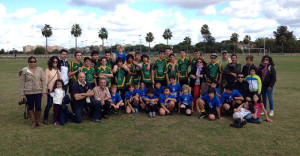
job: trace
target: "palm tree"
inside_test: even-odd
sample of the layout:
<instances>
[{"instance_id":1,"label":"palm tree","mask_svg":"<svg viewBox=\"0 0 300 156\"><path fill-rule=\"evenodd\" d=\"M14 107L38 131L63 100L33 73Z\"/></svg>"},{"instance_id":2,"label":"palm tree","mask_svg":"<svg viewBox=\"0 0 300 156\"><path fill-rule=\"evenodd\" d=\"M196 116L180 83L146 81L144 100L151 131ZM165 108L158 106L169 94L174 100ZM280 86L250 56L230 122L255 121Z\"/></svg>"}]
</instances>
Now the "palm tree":
<instances>
[{"instance_id":1,"label":"palm tree","mask_svg":"<svg viewBox=\"0 0 300 156\"><path fill-rule=\"evenodd\" d=\"M146 35L145 40L146 38L146 40L149 44L149 53L150 51L150 44L154 39L153 33L152 32L148 32Z\"/></svg>"},{"instance_id":2,"label":"palm tree","mask_svg":"<svg viewBox=\"0 0 300 156\"><path fill-rule=\"evenodd\" d=\"M81 36L82 32L82 30L79 25L80 24L76 24L76 23L72 25L71 33L75 38L75 49L77 49L77 37Z\"/></svg>"},{"instance_id":3,"label":"palm tree","mask_svg":"<svg viewBox=\"0 0 300 156\"><path fill-rule=\"evenodd\" d=\"M238 37L240 36L236 33L233 33L230 38L230 41L234 43L234 54L235 52L235 47L238 42Z\"/></svg>"},{"instance_id":4,"label":"palm tree","mask_svg":"<svg viewBox=\"0 0 300 156\"><path fill-rule=\"evenodd\" d=\"M187 47L187 54L188 52L188 48L191 44L191 38L187 36L188 37L185 37L183 42Z\"/></svg>"},{"instance_id":5,"label":"palm tree","mask_svg":"<svg viewBox=\"0 0 300 156\"><path fill-rule=\"evenodd\" d=\"M287 41L287 38L283 35L281 36L280 37L279 41L282 45L282 54L283 52L283 43L284 45Z\"/></svg>"},{"instance_id":6,"label":"palm tree","mask_svg":"<svg viewBox=\"0 0 300 156\"><path fill-rule=\"evenodd\" d=\"M106 28L102 27L99 31L98 33L98 37L101 38L102 42L102 50L103 52L104 44L104 39L108 40L107 39L108 37L108 33Z\"/></svg>"},{"instance_id":7,"label":"palm tree","mask_svg":"<svg viewBox=\"0 0 300 156\"><path fill-rule=\"evenodd\" d=\"M171 40L172 36L172 31L171 33L170 29L165 29L164 33L163 34L163 38L167 40L167 46L168 44L168 40Z\"/></svg>"},{"instance_id":8,"label":"palm tree","mask_svg":"<svg viewBox=\"0 0 300 156\"><path fill-rule=\"evenodd\" d=\"M47 38L51 36L52 36L52 27L50 25L46 24L45 24L44 28L41 29L42 33L43 36L46 37L46 54L48 57L48 47L47 49L48 43Z\"/></svg>"},{"instance_id":9,"label":"palm tree","mask_svg":"<svg viewBox=\"0 0 300 156\"><path fill-rule=\"evenodd\" d=\"M251 41L251 37L249 35L245 35L244 40L243 39L244 44L247 44L249 48L248 47L249 51L249 55L250 55L250 51L251 47L250 43Z\"/></svg>"}]
</instances>

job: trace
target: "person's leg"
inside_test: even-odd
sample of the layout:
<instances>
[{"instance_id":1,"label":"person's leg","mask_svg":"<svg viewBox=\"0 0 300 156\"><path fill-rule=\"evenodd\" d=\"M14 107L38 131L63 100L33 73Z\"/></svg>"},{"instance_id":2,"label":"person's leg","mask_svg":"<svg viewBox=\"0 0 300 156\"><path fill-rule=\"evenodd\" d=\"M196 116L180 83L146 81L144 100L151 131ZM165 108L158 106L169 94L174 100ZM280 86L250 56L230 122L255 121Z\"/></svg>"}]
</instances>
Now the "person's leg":
<instances>
[{"instance_id":1,"label":"person's leg","mask_svg":"<svg viewBox=\"0 0 300 156\"><path fill-rule=\"evenodd\" d=\"M225 103L224 102L223 107L224 111L229 111L231 107L231 104Z\"/></svg>"},{"instance_id":2,"label":"person's leg","mask_svg":"<svg viewBox=\"0 0 300 156\"><path fill-rule=\"evenodd\" d=\"M159 109L159 114L162 116L166 115L166 111L162 108Z\"/></svg>"},{"instance_id":3,"label":"person's leg","mask_svg":"<svg viewBox=\"0 0 300 156\"><path fill-rule=\"evenodd\" d=\"M270 108L270 110L273 110L273 96L272 98L273 94L273 87L272 89L267 91L268 97Z\"/></svg>"},{"instance_id":4,"label":"person's leg","mask_svg":"<svg viewBox=\"0 0 300 156\"><path fill-rule=\"evenodd\" d=\"M261 123L261 118L257 117L256 119L252 118L248 119L247 122L254 123Z\"/></svg>"},{"instance_id":5,"label":"person's leg","mask_svg":"<svg viewBox=\"0 0 300 156\"><path fill-rule=\"evenodd\" d=\"M35 128L36 126L36 121L34 113L34 95L30 94L31 95L26 95L26 97L28 104L28 109L27 107L28 111L28 114L30 118L31 122L32 123L31 128Z\"/></svg>"},{"instance_id":6,"label":"person's leg","mask_svg":"<svg viewBox=\"0 0 300 156\"><path fill-rule=\"evenodd\" d=\"M105 101L105 103L102 107L103 111L103 114L104 118L107 118L109 111L111 103L109 101Z\"/></svg>"},{"instance_id":7,"label":"person's leg","mask_svg":"<svg viewBox=\"0 0 300 156\"><path fill-rule=\"evenodd\" d=\"M50 94L47 94L47 104L44 111L44 124L49 124L48 120L49 112L52 106L53 102L53 97L50 96Z\"/></svg>"},{"instance_id":8,"label":"person's leg","mask_svg":"<svg viewBox=\"0 0 300 156\"><path fill-rule=\"evenodd\" d=\"M262 87L262 88L261 92L264 106L267 111L267 100L266 97L267 99L267 94L266 96L268 88L266 87Z\"/></svg>"},{"instance_id":9,"label":"person's leg","mask_svg":"<svg viewBox=\"0 0 300 156\"><path fill-rule=\"evenodd\" d=\"M74 109L75 117L73 118L73 122L77 123L81 123L82 121L82 113L84 106L85 105L74 105Z\"/></svg>"},{"instance_id":10,"label":"person's leg","mask_svg":"<svg viewBox=\"0 0 300 156\"><path fill-rule=\"evenodd\" d=\"M98 101L93 98L89 99L91 100L91 104L90 102L87 106L91 108L90 109L93 111L92 115L92 119L94 120L101 119L100 114L101 106L100 101ZM109 103L108 107L110 105Z\"/></svg>"},{"instance_id":11,"label":"person's leg","mask_svg":"<svg viewBox=\"0 0 300 156\"><path fill-rule=\"evenodd\" d=\"M194 99L193 104L194 102L194 108L195 108L197 100L200 96L200 85L195 85L194 88Z\"/></svg>"},{"instance_id":12,"label":"person's leg","mask_svg":"<svg viewBox=\"0 0 300 156\"><path fill-rule=\"evenodd\" d=\"M58 120L59 106L58 104L53 104L53 118L54 124L57 124Z\"/></svg>"},{"instance_id":13,"label":"person's leg","mask_svg":"<svg viewBox=\"0 0 300 156\"><path fill-rule=\"evenodd\" d=\"M42 96L41 92L40 94L35 94L34 97L35 109L35 113L36 125L38 126L42 126L42 123L40 122L41 108Z\"/></svg>"},{"instance_id":14,"label":"person's leg","mask_svg":"<svg viewBox=\"0 0 300 156\"><path fill-rule=\"evenodd\" d=\"M208 117L210 121L211 119L211 121L215 120L215 115L213 114L209 114L209 116Z\"/></svg>"}]
</instances>

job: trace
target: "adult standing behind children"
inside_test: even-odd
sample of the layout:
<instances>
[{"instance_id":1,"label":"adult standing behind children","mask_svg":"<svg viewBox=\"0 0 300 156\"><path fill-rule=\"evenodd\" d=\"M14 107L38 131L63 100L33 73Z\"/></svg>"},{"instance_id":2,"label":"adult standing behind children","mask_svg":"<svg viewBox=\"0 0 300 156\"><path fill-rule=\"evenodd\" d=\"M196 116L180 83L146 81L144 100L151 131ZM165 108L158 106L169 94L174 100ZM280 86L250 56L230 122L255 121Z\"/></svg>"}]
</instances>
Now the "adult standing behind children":
<instances>
[{"instance_id":1,"label":"adult standing behind children","mask_svg":"<svg viewBox=\"0 0 300 156\"><path fill-rule=\"evenodd\" d=\"M223 81L225 78L226 82L225 84L230 84L230 85L234 83L237 79L237 73L241 72L241 65L237 60L237 56L236 54L232 54L231 57L232 62L227 64L224 69L223 74L222 72L222 77Z\"/></svg>"},{"instance_id":2,"label":"adult standing behind children","mask_svg":"<svg viewBox=\"0 0 300 156\"><path fill-rule=\"evenodd\" d=\"M68 50L62 49L60 52L60 58L59 58L61 66L61 73L62 77L61 78L64 84L62 85L64 85L63 88L65 92L67 91L68 87L69 80L68 73L69 63L67 59L68 52L66 51Z\"/></svg>"},{"instance_id":3,"label":"adult standing behind children","mask_svg":"<svg viewBox=\"0 0 300 156\"><path fill-rule=\"evenodd\" d=\"M231 58L228 57L228 52L226 50L222 50L221 52L221 56L222 58L218 60L218 61L221 66L221 71L222 77L220 77L220 84L219 82L220 86L219 87L222 93L224 91L225 83L226 80L224 76L223 77L223 72L227 64L232 62Z\"/></svg>"},{"instance_id":4,"label":"adult standing behind children","mask_svg":"<svg viewBox=\"0 0 300 156\"><path fill-rule=\"evenodd\" d=\"M48 119L49 110L51 109L53 102L53 97L49 94L53 91L53 87L56 80L61 79L61 65L58 57L56 56L52 56L48 61L48 67L45 71L45 76L47 87L47 104L44 111L44 118L43 123L47 125L49 124Z\"/></svg>"},{"instance_id":5,"label":"adult standing behind children","mask_svg":"<svg viewBox=\"0 0 300 156\"><path fill-rule=\"evenodd\" d=\"M261 62L258 66L258 75L260 76L262 83L262 92L261 90L264 106L267 111L267 95L269 100L270 110L269 115L272 116L274 115L273 106L273 90L276 80L276 74L275 65L271 56L265 55L264 57L263 55Z\"/></svg>"},{"instance_id":6,"label":"adult standing behind children","mask_svg":"<svg viewBox=\"0 0 300 156\"><path fill-rule=\"evenodd\" d=\"M31 128L35 128L37 124L37 126L41 126L40 120L41 108L41 98L46 96L47 89L46 84L45 76L44 72L42 68L36 66L37 61L35 57L32 56L28 58L28 67L23 68L21 72L19 73L20 75L20 98L21 100L25 99L25 95L28 102L28 112L32 125L31 123ZM35 106L35 110L34 112L34 108Z\"/></svg>"}]
</instances>

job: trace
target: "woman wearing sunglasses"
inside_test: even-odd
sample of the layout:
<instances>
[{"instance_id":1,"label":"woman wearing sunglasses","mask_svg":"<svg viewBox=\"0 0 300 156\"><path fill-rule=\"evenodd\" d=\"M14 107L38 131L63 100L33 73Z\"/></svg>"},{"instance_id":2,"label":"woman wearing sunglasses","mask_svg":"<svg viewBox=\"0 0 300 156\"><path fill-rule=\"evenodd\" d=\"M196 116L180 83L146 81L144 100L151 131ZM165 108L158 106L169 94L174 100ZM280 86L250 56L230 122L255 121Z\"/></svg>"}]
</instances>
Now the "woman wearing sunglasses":
<instances>
[{"instance_id":1,"label":"woman wearing sunglasses","mask_svg":"<svg viewBox=\"0 0 300 156\"><path fill-rule=\"evenodd\" d=\"M32 56L28 58L28 67L23 68L21 72L20 73L20 95L21 100L25 99L25 95L26 96L28 107L28 113L32 123L31 128L35 128L37 124L37 126L41 126L40 120L41 108L41 100L42 96L45 97L47 90L45 76L44 72L42 68L36 66L37 61L35 57ZM34 112L34 108L35 106L35 110Z\"/></svg>"},{"instance_id":2,"label":"woman wearing sunglasses","mask_svg":"<svg viewBox=\"0 0 300 156\"><path fill-rule=\"evenodd\" d=\"M58 57L56 56L52 56L48 61L48 67L45 71L45 75L47 87L47 104L44 111L44 118L43 123L47 125L49 125L48 118L50 108L51 109L53 102L53 98L54 97L50 96L51 91L52 92L54 84L57 79L62 79L61 72L61 65Z\"/></svg>"},{"instance_id":3,"label":"woman wearing sunglasses","mask_svg":"<svg viewBox=\"0 0 300 156\"><path fill-rule=\"evenodd\" d=\"M269 100L270 110L269 115L272 116L274 115L273 106L273 97L272 99L273 93L273 88L275 84L276 80L276 74L275 65L271 57L267 55L265 55L264 57L263 55L261 62L258 66L258 75L260 76L262 84L262 90L261 92L265 109L267 110L267 96Z\"/></svg>"}]
</instances>

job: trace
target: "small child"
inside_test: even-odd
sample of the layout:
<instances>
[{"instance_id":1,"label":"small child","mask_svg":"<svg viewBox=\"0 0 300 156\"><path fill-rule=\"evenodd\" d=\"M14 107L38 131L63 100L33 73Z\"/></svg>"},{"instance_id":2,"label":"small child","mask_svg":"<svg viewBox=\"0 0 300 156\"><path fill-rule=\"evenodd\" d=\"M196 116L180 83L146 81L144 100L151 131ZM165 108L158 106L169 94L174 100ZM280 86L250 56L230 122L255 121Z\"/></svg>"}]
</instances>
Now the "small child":
<instances>
[{"instance_id":1,"label":"small child","mask_svg":"<svg viewBox=\"0 0 300 156\"><path fill-rule=\"evenodd\" d=\"M129 89L126 93L126 113L129 114L132 112L133 113L138 113L139 111L138 112L139 102L139 97L138 90L134 89L134 85L132 84L130 84L128 89Z\"/></svg>"},{"instance_id":2,"label":"small child","mask_svg":"<svg viewBox=\"0 0 300 156\"><path fill-rule=\"evenodd\" d=\"M163 94L164 88L164 87L163 85L162 87L160 82L156 82L155 85L154 95L157 97L161 96L159 95L162 94Z\"/></svg>"},{"instance_id":3,"label":"small child","mask_svg":"<svg viewBox=\"0 0 300 156\"><path fill-rule=\"evenodd\" d=\"M255 67L251 67L250 70L250 75L246 76L245 80L247 81L249 85L249 89L250 93L251 96L255 94L253 93L257 93L260 94L261 92L262 87L262 83L260 78L257 74L256 76L256 69Z\"/></svg>"},{"instance_id":4,"label":"small child","mask_svg":"<svg viewBox=\"0 0 300 156\"><path fill-rule=\"evenodd\" d=\"M57 126L59 125L59 116L62 103L63 99L65 95L65 91L63 89L63 81L61 79L57 79L59 80L56 80L54 84L53 91L50 95L52 98L53 96L53 110L54 112L53 117L54 125Z\"/></svg>"},{"instance_id":5,"label":"small child","mask_svg":"<svg viewBox=\"0 0 300 156\"><path fill-rule=\"evenodd\" d=\"M138 90L139 96L140 106L142 110L145 110L146 109L146 105L145 102L147 102L143 99L147 96L148 91L146 87L145 86L145 82L141 81L140 84L140 88Z\"/></svg>"},{"instance_id":6,"label":"small child","mask_svg":"<svg viewBox=\"0 0 300 156\"><path fill-rule=\"evenodd\" d=\"M176 82L175 77L173 74L171 77L170 75L170 82L171 82L168 86L170 89L171 94L174 95L178 103L179 99L179 98L181 94L182 89L179 83Z\"/></svg>"},{"instance_id":7,"label":"small child","mask_svg":"<svg viewBox=\"0 0 300 156\"><path fill-rule=\"evenodd\" d=\"M167 114L170 115L172 115L172 111L175 106L175 104L177 101L175 97L176 96L169 94L171 93L170 90L170 86L169 88L168 86L164 88L164 94L161 94L159 98L160 107L159 112L159 114L163 116Z\"/></svg>"},{"instance_id":8,"label":"small child","mask_svg":"<svg viewBox=\"0 0 300 156\"><path fill-rule=\"evenodd\" d=\"M266 119L267 122L273 122L268 116L263 103L258 103L259 99L259 98L258 94L254 93L253 97L254 109L255 113L249 114L246 116L245 115L245 120L246 118L248 122L255 123L261 123L261 119L260 114L261 116L261 109L264 112Z\"/></svg>"},{"instance_id":9,"label":"small child","mask_svg":"<svg viewBox=\"0 0 300 156\"><path fill-rule=\"evenodd\" d=\"M217 88L217 82L214 80L213 79L210 83L210 86L208 87L214 88L216 91L216 95L220 98L221 98L221 94L219 88ZM206 90L204 95L205 95L209 94L207 93L208 89Z\"/></svg>"},{"instance_id":10,"label":"small child","mask_svg":"<svg viewBox=\"0 0 300 156\"><path fill-rule=\"evenodd\" d=\"M118 112L119 108L124 106L123 100L120 95L120 94L116 92L117 90L117 86L114 84L113 84L110 89L111 91L110 93L111 97L110 101L111 103L111 107L115 108L114 109L114 113L117 114L118 114Z\"/></svg>"},{"instance_id":11,"label":"small child","mask_svg":"<svg viewBox=\"0 0 300 156\"><path fill-rule=\"evenodd\" d=\"M189 93L190 91L190 87L187 85L183 85L182 90L183 88L183 92L179 99L178 109L178 113L179 115L181 111L182 114L186 114L187 116L191 116L191 114L193 111L193 100L194 100L193 96Z\"/></svg>"},{"instance_id":12,"label":"small child","mask_svg":"<svg viewBox=\"0 0 300 156\"><path fill-rule=\"evenodd\" d=\"M147 95L144 99L146 102L149 112L149 117L151 118L155 118L156 116L156 112L157 108L158 100L157 96L154 95L154 89L152 88L150 88L148 93L148 97Z\"/></svg>"},{"instance_id":13,"label":"small child","mask_svg":"<svg viewBox=\"0 0 300 156\"><path fill-rule=\"evenodd\" d=\"M234 112L233 117L234 123L232 124L229 125L236 128L240 128L244 126L247 122L247 121L244 117L252 113L254 113L254 107L251 101L246 101L246 102L242 104L237 108L234 109Z\"/></svg>"}]
</instances>

